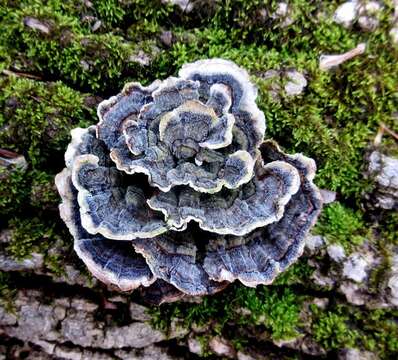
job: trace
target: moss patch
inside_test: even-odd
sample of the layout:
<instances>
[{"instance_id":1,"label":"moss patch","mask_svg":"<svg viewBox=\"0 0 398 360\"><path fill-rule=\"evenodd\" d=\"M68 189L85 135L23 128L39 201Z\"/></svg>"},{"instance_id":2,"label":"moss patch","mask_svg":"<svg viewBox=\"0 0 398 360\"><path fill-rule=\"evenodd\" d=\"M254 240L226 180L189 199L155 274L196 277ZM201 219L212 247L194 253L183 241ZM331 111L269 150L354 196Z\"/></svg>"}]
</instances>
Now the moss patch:
<instances>
[{"instance_id":1,"label":"moss patch","mask_svg":"<svg viewBox=\"0 0 398 360\"><path fill-rule=\"evenodd\" d=\"M362 244L365 238L367 232L365 224L361 216L362 215L359 211L355 211L345 206L338 202L335 202L325 207L315 229L315 232L325 236L330 243L336 243L342 245L346 251L350 252L354 246Z\"/></svg>"},{"instance_id":2,"label":"moss patch","mask_svg":"<svg viewBox=\"0 0 398 360\"><path fill-rule=\"evenodd\" d=\"M319 342L327 349L337 349L353 347L361 348L375 352L382 358L389 359L398 351L398 325L397 320L398 312L394 310L381 310L383 309L361 311L360 309L350 306L342 305L338 305L325 312L313 305L314 316L312 329L314 337Z\"/></svg>"},{"instance_id":3,"label":"moss patch","mask_svg":"<svg viewBox=\"0 0 398 360\"><path fill-rule=\"evenodd\" d=\"M257 290L243 287L242 285L235 285L221 294L210 297L205 297L200 304L165 304L151 311L153 325L166 332L173 319L181 319L186 327L209 327L207 334L228 334L228 324L233 323L251 330L256 327L262 327L266 332L266 337L276 340L287 339L297 336L300 323L300 306L303 299L288 288L268 287L259 286ZM240 337L235 340L243 341L245 337Z\"/></svg>"}]
</instances>

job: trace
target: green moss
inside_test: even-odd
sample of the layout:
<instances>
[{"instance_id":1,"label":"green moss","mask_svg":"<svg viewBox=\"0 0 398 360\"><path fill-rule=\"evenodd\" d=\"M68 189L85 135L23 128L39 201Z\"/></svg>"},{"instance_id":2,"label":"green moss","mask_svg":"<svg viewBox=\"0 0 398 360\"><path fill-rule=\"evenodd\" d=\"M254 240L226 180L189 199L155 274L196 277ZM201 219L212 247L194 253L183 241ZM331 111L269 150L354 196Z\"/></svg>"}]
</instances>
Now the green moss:
<instances>
[{"instance_id":1,"label":"green moss","mask_svg":"<svg viewBox=\"0 0 398 360\"><path fill-rule=\"evenodd\" d=\"M14 310L14 305L13 301L16 293L16 290L9 274L4 272L0 271L0 306L4 307L6 311L12 313Z\"/></svg>"},{"instance_id":2,"label":"green moss","mask_svg":"<svg viewBox=\"0 0 398 360\"><path fill-rule=\"evenodd\" d=\"M334 202L324 208L319 221L316 226L315 231L317 233L325 236L329 242L342 245L349 253L355 245L361 245L365 238L365 236L368 232L366 229L364 222L359 211L355 211L345 206L338 202Z\"/></svg>"},{"instance_id":3,"label":"green moss","mask_svg":"<svg viewBox=\"0 0 398 360\"><path fill-rule=\"evenodd\" d=\"M112 34L90 34L85 28L81 26L78 17L67 16L44 4L40 1L34 1L33 4L23 6L19 9L12 9L5 20L7 24L6 31L2 33L2 41L12 51L10 55L21 60L20 67L31 72L44 72L67 80L67 82L94 89L98 89L101 83L109 82L121 73L124 65L122 60L128 57L128 46L122 42L122 38ZM42 21L50 27L48 33L44 33L24 25L24 21L28 16ZM4 60L5 64L9 62L8 58Z\"/></svg>"},{"instance_id":4,"label":"green moss","mask_svg":"<svg viewBox=\"0 0 398 360\"><path fill-rule=\"evenodd\" d=\"M30 256L32 252L44 253L51 249L51 245L55 243L60 238L55 229L53 222L33 217L35 218L23 219L17 218L9 220L9 225L12 231L12 237L11 241L7 247L7 251L16 259L22 259Z\"/></svg>"},{"instance_id":5,"label":"green moss","mask_svg":"<svg viewBox=\"0 0 398 360\"><path fill-rule=\"evenodd\" d=\"M54 176L43 171L32 171L31 175L32 179L31 188L30 198L30 202L31 206L41 209L56 209L60 201L58 192L55 187Z\"/></svg>"},{"instance_id":6,"label":"green moss","mask_svg":"<svg viewBox=\"0 0 398 360\"><path fill-rule=\"evenodd\" d=\"M264 327L267 331L269 337L274 340L287 339L297 336L300 323L299 317L301 308L302 298L288 288L266 287L260 287L256 290L235 285L222 294L211 297L205 297L200 304L169 304L151 309L152 324L157 328L167 332L173 319L182 319L185 327L200 326L210 326L210 333L224 336L228 333L227 328L229 323L235 323L241 326L249 328ZM249 339L234 334L233 340L243 343Z\"/></svg>"},{"instance_id":7,"label":"green moss","mask_svg":"<svg viewBox=\"0 0 398 360\"><path fill-rule=\"evenodd\" d=\"M385 245L387 244L392 245L398 245L398 213L393 211L389 211L384 214L384 217L378 227L380 230L380 242Z\"/></svg>"},{"instance_id":8,"label":"green moss","mask_svg":"<svg viewBox=\"0 0 398 360\"><path fill-rule=\"evenodd\" d=\"M175 25L172 23L173 7L163 3L160 1L133 0L129 2L129 5L126 9L126 14L132 27L136 29L135 34L136 37L141 40L144 35L152 35L160 31L161 27L165 28ZM131 32L126 35L132 35Z\"/></svg>"},{"instance_id":9,"label":"green moss","mask_svg":"<svg viewBox=\"0 0 398 360\"><path fill-rule=\"evenodd\" d=\"M199 355L204 358L211 356L213 354L210 348L209 347L209 343L211 339L211 336L207 334L202 334L198 336L195 339L199 341L201 348L201 352Z\"/></svg>"},{"instance_id":10,"label":"green moss","mask_svg":"<svg viewBox=\"0 0 398 360\"><path fill-rule=\"evenodd\" d=\"M95 114L95 109L87 108L84 103L85 97L80 93L59 82L53 83L45 83L12 76L0 78L0 86L2 90L0 97L0 126L2 130L0 134L0 147L12 150L26 157L28 165L27 171L18 170L8 173L3 169L4 176L0 184L0 214L13 217L16 223L20 213L24 213L24 218L33 212L37 216L42 216L45 210L56 210L59 198L54 185L54 174L62 169L64 153L67 145L70 140L70 129L79 126L85 126L93 121ZM3 217L1 222L6 222L8 217ZM51 213L50 218L55 215Z\"/></svg>"},{"instance_id":11,"label":"green moss","mask_svg":"<svg viewBox=\"0 0 398 360\"><path fill-rule=\"evenodd\" d=\"M22 205L27 201L29 194L29 186L28 188L29 181L24 170L18 169L8 174L6 169L0 167L0 215L3 216L9 215L19 211Z\"/></svg>"},{"instance_id":12,"label":"green moss","mask_svg":"<svg viewBox=\"0 0 398 360\"><path fill-rule=\"evenodd\" d=\"M380 309L362 313L357 311L356 317L359 319L361 328L363 331L362 338L362 342L365 348L380 354L381 357L386 359L394 357L398 352L398 325L397 321L398 317L398 312L395 310L385 310Z\"/></svg>"},{"instance_id":13,"label":"green moss","mask_svg":"<svg viewBox=\"0 0 398 360\"><path fill-rule=\"evenodd\" d=\"M376 294L380 293L386 285L386 278L387 280L391 270L391 256L389 252L381 252L382 256L383 256L380 264L372 269L370 270L369 281L369 292Z\"/></svg>"},{"instance_id":14,"label":"green moss","mask_svg":"<svg viewBox=\"0 0 398 360\"><path fill-rule=\"evenodd\" d=\"M312 327L313 336L326 350L337 349L352 347L362 348L366 350L374 352L382 359L389 359L394 357L398 350L398 327L397 318L398 314L396 310L387 310L381 309L371 310L367 310L345 305L337 305L326 311L322 310L314 306L312 308L314 317Z\"/></svg>"},{"instance_id":15,"label":"green moss","mask_svg":"<svg viewBox=\"0 0 398 360\"><path fill-rule=\"evenodd\" d=\"M73 241L67 230L59 227L59 221L54 221L54 213L43 213L36 210L36 215L31 217L14 217L8 221L8 227L11 231L11 241L5 247L5 251L9 257L19 260L30 258L32 253L41 253L44 257L44 267L50 272L58 276L64 274L64 268L63 264L65 260L65 255L71 253ZM60 251L63 252L61 256Z\"/></svg>"},{"instance_id":16,"label":"green moss","mask_svg":"<svg viewBox=\"0 0 398 360\"><path fill-rule=\"evenodd\" d=\"M351 348L356 347L357 342L359 341L360 335L358 331L351 328L348 323L349 319L347 315L336 312L322 312L315 323L314 323L312 328L315 340L327 349L334 349Z\"/></svg>"},{"instance_id":17,"label":"green moss","mask_svg":"<svg viewBox=\"0 0 398 360\"><path fill-rule=\"evenodd\" d=\"M83 89L97 90L103 92L110 88L120 88L124 85L126 75L140 75L142 67L135 62L130 60L130 55L134 53L137 47L141 47L137 40L147 39L148 35L152 35L160 30L160 24L168 20L169 7L164 5L159 1L148 2L139 0L124 3L114 0L96 0L88 7L78 1L74 1L70 4L56 0L50 1L35 0L33 1L24 1L0 8L3 19L4 31L0 35L0 49L4 49L0 58L0 67L7 68L11 66L30 73L43 73L57 79L61 79L67 83ZM35 18L49 28L44 32L24 25L27 18ZM117 26L125 26L126 22L132 24L131 31L126 40L123 36L125 32ZM92 29L96 21L100 21L100 26L98 30ZM18 59L18 63L14 64L14 59Z\"/></svg>"},{"instance_id":18,"label":"green moss","mask_svg":"<svg viewBox=\"0 0 398 360\"><path fill-rule=\"evenodd\" d=\"M123 19L126 14L126 12L122 5L120 1L114 0L96 0L93 2L93 6L97 15L106 25L110 27L118 25Z\"/></svg>"},{"instance_id":19,"label":"green moss","mask_svg":"<svg viewBox=\"0 0 398 360\"><path fill-rule=\"evenodd\" d=\"M62 156L70 137L70 130L76 126L89 124L94 114L94 109L87 109L84 105L84 96L59 82L55 83L43 83L11 76L0 80L0 85L3 91L0 97L0 107L4 110L0 115L0 127L6 130L0 133L0 147L11 149L25 156L28 162L33 168L46 166L58 154ZM53 172L61 168L61 163L58 168L54 168Z\"/></svg>"},{"instance_id":20,"label":"green moss","mask_svg":"<svg viewBox=\"0 0 398 360\"><path fill-rule=\"evenodd\" d=\"M16 216L23 212L27 213L34 212L41 215L44 211L56 211L60 200L59 195L55 188L54 175L47 173L44 171L32 170L26 171L18 169L9 173L4 169L0 168L0 173L5 174L0 183L0 214L4 217L0 220L5 221L8 216Z\"/></svg>"},{"instance_id":21,"label":"green moss","mask_svg":"<svg viewBox=\"0 0 398 360\"><path fill-rule=\"evenodd\" d=\"M240 297L240 304L249 310L250 314L248 318L248 322L258 325L264 325L269 331L272 339L277 340L293 338L298 335L298 327L300 323L299 318L302 301L301 297L296 294L289 288L284 288L280 290L276 288L266 287L262 287L258 290L240 288L237 296Z\"/></svg>"},{"instance_id":22,"label":"green moss","mask_svg":"<svg viewBox=\"0 0 398 360\"><path fill-rule=\"evenodd\" d=\"M296 263L291 266L284 272L279 275L273 283L275 285L284 285L303 284L308 285L308 281L310 281L310 278L314 270L308 263L307 259L299 259Z\"/></svg>"},{"instance_id":23,"label":"green moss","mask_svg":"<svg viewBox=\"0 0 398 360\"><path fill-rule=\"evenodd\" d=\"M163 331L165 334L169 331L172 319L178 316L179 312L176 312L176 308L171 306L162 306L157 307L150 307L147 312L151 317L151 324L154 328Z\"/></svg>"}]
</instances>

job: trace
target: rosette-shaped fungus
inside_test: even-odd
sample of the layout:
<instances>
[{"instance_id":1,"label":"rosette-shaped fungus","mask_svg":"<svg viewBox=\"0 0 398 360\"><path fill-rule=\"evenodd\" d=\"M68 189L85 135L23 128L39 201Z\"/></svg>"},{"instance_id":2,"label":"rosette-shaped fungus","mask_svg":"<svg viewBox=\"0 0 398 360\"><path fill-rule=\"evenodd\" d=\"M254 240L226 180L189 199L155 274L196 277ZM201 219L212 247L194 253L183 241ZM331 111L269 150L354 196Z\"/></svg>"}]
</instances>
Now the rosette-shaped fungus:
<instances>
[{"instance_id":1,"label":"rosette-shaped fungus","mask_svg":"<svg viewBox=\"0 0 398 360\"><path fill-rule=\"evenodd\" d=\"M321 196L313 181L315 170L315 161L300 154L286 155L271 141L263 142L266 119L255 103L257 92L246 71L229 61L212 58L183 66L178 76L155 82L146 87L136 83L127 84L121 93L102 102L98 108L99 123L86 129L73 129L71 142L65 154L66 167L55 179L62 198L61 215L74 238L74 249L96 278L125 291L142 286L142 294L157 302L174 300L186 295L204 295L219 291L237 279L247 286L271 283L279 272L283 271L302 254L305 235L316 220L321 208Z\"/></svg>"}]
</instances>

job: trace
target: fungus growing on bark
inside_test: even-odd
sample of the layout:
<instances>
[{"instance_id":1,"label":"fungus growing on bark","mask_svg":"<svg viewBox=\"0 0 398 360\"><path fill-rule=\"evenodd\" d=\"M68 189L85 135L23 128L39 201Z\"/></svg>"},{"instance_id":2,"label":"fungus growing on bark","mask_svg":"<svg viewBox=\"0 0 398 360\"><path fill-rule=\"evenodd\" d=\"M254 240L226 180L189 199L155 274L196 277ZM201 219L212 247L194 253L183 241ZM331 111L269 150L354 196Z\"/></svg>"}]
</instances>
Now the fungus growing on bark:
<instances>
[{"instance_id":1,"label":"fungus growing on bark","mask_svg":"<svg viewBox=\"0 0 398 360\"><path fill-rule=\"evenodd\" d=\"M136 83L127 84L120 94L102 102L98 108L99 123L86 129L73 129L71 142L65 154L66 167L55 179L62 198L60 213L74 238L76 252L95 277L124 291L143 286L141 293L152 302L174 301L186 295L207 295L221 290L236 279L248 286L271 283L279 272L283 271L302 254L305 236L321 210L321 195L312 181L315 174L315 161L300 154L286 155L271 141L263 142L266 119L255 103L257 92L246 71L229 61L212 58L183 66L178 77L157 81L146 87Z\"/></svg>"}]
</instances>

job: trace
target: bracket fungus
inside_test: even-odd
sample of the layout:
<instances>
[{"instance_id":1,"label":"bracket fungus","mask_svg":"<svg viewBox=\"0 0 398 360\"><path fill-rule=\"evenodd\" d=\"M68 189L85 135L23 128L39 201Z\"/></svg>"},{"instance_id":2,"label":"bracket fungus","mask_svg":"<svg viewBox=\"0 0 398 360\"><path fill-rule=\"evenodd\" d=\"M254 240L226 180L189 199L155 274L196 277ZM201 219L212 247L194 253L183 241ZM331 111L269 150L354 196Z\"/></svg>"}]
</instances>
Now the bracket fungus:
<instances>
[{"instance_id":1,"label":"bracket fungus","mask_svg":"<svg viewBox=\"0 0 398 360\"><path fill-rule=\"evenodd\" d=\"M252 287L270 283L302 254L305 236L316 220L322 205L320 192L314 184L315 162L301 154L289 155L282 152L276 143L264 139L266 119L255 103L257 92L247 72L230 61L211 58L184 65L177 76L145 86L135 83L127 84L121 93L102 102L98 108L99 123L86 129L74 129L65 157L66 167L56 178L56 184L62 199L60 213L74 239L74 249L93 275L105 283L123 291L129 291L140 287L143 297L155 302L174 301L186 295L204 295L218 292L235 280Z\"/></svg>"}]
</instances>

